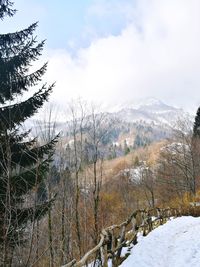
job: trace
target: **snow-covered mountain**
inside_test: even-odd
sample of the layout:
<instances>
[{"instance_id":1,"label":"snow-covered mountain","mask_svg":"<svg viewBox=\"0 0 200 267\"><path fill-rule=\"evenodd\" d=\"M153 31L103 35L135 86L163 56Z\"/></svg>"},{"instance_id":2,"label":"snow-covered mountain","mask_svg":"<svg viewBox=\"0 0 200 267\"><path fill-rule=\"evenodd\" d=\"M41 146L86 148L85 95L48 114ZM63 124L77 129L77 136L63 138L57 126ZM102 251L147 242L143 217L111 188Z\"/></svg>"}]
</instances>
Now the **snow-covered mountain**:
<instances>
[{"instance_id":1,"label":"snow-covered mountain","mask_svg":"<svg viewBox=\"0 0 200 267\"><path fill-rule=\"evenodd\" d=\"M106 142L108 144L118 144L123 147L125 142L130 147L138 148L136 147L147 145L153 142L162 140L171 137L172 133L172 130L175 126L178 119L186 116L187 115L182 109L171 106L166 104L159 100L153 98L149 98L144 100L137 103L132 102L122 105L117 111L109 112L105 112L105 116L109 120L110 119L116 122L115 128L110 132ZM43 121L39 121L39 124L34 120L26 122L26 129L32 128L32 132L33 136L43 134L47 126ZM52 125L52 131L61 132L63 136L69 135L69 129L70 121L66 122L56 121L56 129L53 130L54 122ZM88 115L87 119L90 120L90 115ZM190 116L192 123L193 118Z\"/></svg>"},{"instance_id":2,"label":"snow-covered mountain","mask_svg":"<svg viewBox=\"0 0 200 267\"><path fill-rule=\"evenodd\" d=\"M115 112L116 117L126 122L139 122L143 121L148 123L152 123L153 122L157 124L161 124L159 123L166 124L172 126L178 119L186 115L186 114L182 109L171 106L168 105L157 99L152 98L148 98L138 103L127 103L120 108L117 112Z\"/></svg>"}]
</instances>

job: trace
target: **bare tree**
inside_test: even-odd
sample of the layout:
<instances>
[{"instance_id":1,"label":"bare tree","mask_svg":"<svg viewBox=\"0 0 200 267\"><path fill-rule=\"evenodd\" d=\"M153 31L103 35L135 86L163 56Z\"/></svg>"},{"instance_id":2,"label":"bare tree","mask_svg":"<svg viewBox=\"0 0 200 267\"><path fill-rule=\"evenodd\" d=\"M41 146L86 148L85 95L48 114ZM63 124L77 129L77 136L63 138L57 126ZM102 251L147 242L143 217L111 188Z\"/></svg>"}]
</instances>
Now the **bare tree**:
<instances>
[{"instance_id":1,"label":"bare tree","mask_svg":"<svg viewBox=\"0 0 200 267\"><path fill-rule=\"evenodd\" d=\"M37 129L40 143L45 143L50 141L48 140L52 140L52 138L55 138L56 134L56 130L57 112L55 106L49 105L44 112L44 117L42 120L38 120L36 124ZM53 245L53 234L52 215L52 211L50 208L48 211L48 244L50 256L49 259L49 265L50 267L54 267L55 265L55 259ZM50 165L46 179L46 185L42 184L42 190L46 190L47 188L47 198L48 200L52 199L55 193L52 188L53 182L53 178L52 165ZM40 193L44 195L44 191ZM39 224L37 224L38 229L39 228ZM42 196L38 196L39 198Z\"/></svg>"},{"instance_id":2,"label":"bare tree","mask_svg":"<svg viewBox=\"0 0 200 267\"><path fill-rule=\"evenodd\" d=\"M109 136L113 129L116 121L112 118L108 116L110 115L104 112L100 112L98 108L91 104L91 110L88 123L87 141L90 148L89 153L90 163L92 164L93 172L92 192L93 196L93 205L94 227L94 243L96 244L98 243L99 227L99 220L98 218L99 210L100 192L102 184L103 176L103 162L105 154L105 145Z\"/></svg>"},{"instance_id":3,"label":"bare tree","mask_svg":"<svg viewBox=\"0 0 200 267\"><path fill-rule=\"evenodd\" d=\"M196 192L199 169L199 166L197 154L198 148L197 150L198 144L194 145L191 121L186 119L178 122L174 131L174 136L172 140L162 149L161 153L159 169L160 183L167 183L172 186L172 191L176 192L177 196L183 198L184 193L189 193L190 197L195 196Z\"/></svg>"},{"instance_id":4,"label":"bare tree","mask_svg":"<svg viewBox=\"0 0 200 267\"><path fill-rule=\"evenodd\" d=\"M70 108L71 119L69 122L69 130L71 134L72 138L72 157L71 164L70 168L71 168L73 173L75 173L75 219L76 225L77 243L79 251L79 255L81 258L82 252L82 242L81 238L80 219L79 209L80 191L80 179L79 174L82 169L83 161L83 137L86 126L87 113L86 104L83 100L80 99L76 102L72 102L69 108Z\"/></svg>"},{"instance_id":5,"label":"bare tree","mask_svg":"<svg viewBox=\"0 0 200 267\"><path fill-rule=\"evenodd\" d=\"M147 165L142 171L142 174L141 179L139 183L140 183L140 187L141 187L145 194L145 196L148 202L149 206L150 207L154 208L155 206L155 199L156 181L157 175L156 170L156 166L152 167Z\"/></svg>"}]
</instances>

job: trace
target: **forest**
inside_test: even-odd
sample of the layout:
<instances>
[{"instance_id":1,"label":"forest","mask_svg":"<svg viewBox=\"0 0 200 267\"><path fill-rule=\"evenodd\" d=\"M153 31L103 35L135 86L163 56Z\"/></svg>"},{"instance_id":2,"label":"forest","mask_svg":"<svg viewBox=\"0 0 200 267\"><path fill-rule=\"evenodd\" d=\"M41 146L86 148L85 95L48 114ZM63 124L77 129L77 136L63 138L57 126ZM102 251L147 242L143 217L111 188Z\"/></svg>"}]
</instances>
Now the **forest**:
<instances>
[{"instance_id":1,"label":"forest","mask_svg":"<svg viewBox=\"0 0 200 267\"><path fill-rule=\"evenodd\" d=\"M160 126L146 123L127 123L101 110L98 106L79 99L68 104L68 116L61 132L53 107L47 108L43 117L39 120L35 121L34 132L30 129L24 130L24 123L35 115L43 105L47 102L52 91L56 89L56 85L43 83L43 76L47 69L47 62L36 70L32 72L32 64L38 61L42 53L45 42L36 40L35 33L38 23L34 23L27 28L13 33L0 34L0 266L11 267L26 267L31 266L40 267L46 266L53 267L61 266L75 259L79 259L90 249L98 244L101 230L111 225L121 223L136 209L154 208L158 207L167 208L186 207L192 203L199 203L200 193L200 107L194 120L185 117L178 119L174 127ZM12 3L8 0L0 0L0 20L12 19L16 12ZM32 87L37 91L27 98L25 93L30 92Z\"/></svg>"}]
</instances>

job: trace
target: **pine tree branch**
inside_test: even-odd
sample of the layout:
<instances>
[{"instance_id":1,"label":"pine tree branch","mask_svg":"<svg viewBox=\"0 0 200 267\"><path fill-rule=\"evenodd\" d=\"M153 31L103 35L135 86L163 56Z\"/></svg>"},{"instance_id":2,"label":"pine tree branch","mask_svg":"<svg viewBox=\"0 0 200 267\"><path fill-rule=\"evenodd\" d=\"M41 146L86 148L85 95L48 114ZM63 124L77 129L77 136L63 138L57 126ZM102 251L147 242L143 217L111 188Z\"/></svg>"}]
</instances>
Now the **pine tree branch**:
<instances>
[{"instance_id":1,"label":"pine tree branch","mask_svg":"<svg viewBox=\"0 0 200 267\"><path fill-rule=\"evenodd\" d=\"M30 67L30 62L33 61L37 60L40 55L44 45L45 41L38 43L35 47L36 41L37 40L33 39L31 41L27 42L25 46L21 49L19 53L14 55L13 57L4 57L0 54L0 66L1 78L0 76L1 81L6 81L4 82L10 81L10 77L11 77L18 74L19 72L22 76L28 72L28 67Z\"/></svg>"},{"instance_id":2,"label":"pine tree branch","mask_svg":"<svg viewBox=\"0 0 200 267\"><path fill-rule=\"evenodd\" d=\"M46 88L45 84L40 90L27 100L18 104L7 106L0 108L0 132L6 129L10 129L10 130L24 122L27 119L34 115L43 104L46 100L47 101L49 96L52 91L54 84L50 85L46 90Z\"/></svg>"},{"instance_id":3,"label":"pine tree branch","mask_svg":"<svg viewBox=\"0 0 200 267\"><path fill-rule=\"evenodd\" d=\"M42 159L45 155L49 155L49 160L51 160L52 155L54 151L55 144L57 143L59 136L60 135L56 135L50 142L42 146L40 146L32 148L29 147L23 148L20 150L19 150L12 154L12 161L16 166L17 164L20 165L22 167L26 167L36 163L38 159Z\"/></svg>"},{"instance_id":4,"label":"pine tree branch","mask_svg":"<svg viewBox=\"0 0 200 267\"><path fill-rule=\"evenodd\" d=\"M8 0L0 0L0 18L2 21L4 17L7 16L11 17L12 16L16 13L16 10L11 8L13 4L14 3Z\"/></svg>"},{"instance_id":5,"label":"pine tree branch","mask_svg":"<svg viewBox=\"0 0 200 267\"><path fill-rule=\"evenodd\" d=\"M15 45L23 43L28 38L33 35L33 33L35 30L38 24L38 22L31 24L29 27L23 30L12 33L2 34L0 34L0 47L2 48L6 48L8 46L12 46L14 43ZM1 19L1 14L0 17Z\"/></svg>"},{"instance_id":6,"label":"pine tree branch","mask_svg":"<svg viewBox=\"0 0 200 267\"><path fill-rule=\"evenodd\" d=\"M16 190L12 193L15 194L17 196L21 196L25 194L35 186L35 185L40 183L45 176L45 174L48 170L49 166L49 160L46 159L39 164L30 169L29 169L11 177L11 179L13 186L15 189Z\"/></svg>"},{"instance_id":7,"label":"pine tree branch","mask_svg":"<svg viewBox=\"0 0 200 267\"><path fill-rule=\"evenodd\" d=\"M47 67L47 63L45 63L41 68L33 73L30 74L25 76L21 74L14 74L12 78L12 75L9 81L5 81L0 79L0 89L1 87L0 94L0 103L4 104L6 100L7 101L8 100L13 101L17 93L21 95L23 91L27 91L29 88L29 87L37 85L38 82L41 81L41 78L46 71Z\"/></svg>"}]
</instances>

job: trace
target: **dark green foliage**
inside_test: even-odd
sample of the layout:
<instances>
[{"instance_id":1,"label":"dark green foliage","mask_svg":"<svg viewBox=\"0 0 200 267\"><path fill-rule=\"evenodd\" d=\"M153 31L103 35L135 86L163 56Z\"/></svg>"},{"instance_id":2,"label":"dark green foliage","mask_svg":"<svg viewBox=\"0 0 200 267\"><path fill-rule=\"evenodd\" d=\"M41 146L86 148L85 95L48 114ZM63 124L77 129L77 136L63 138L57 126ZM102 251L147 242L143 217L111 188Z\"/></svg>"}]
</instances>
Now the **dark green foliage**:
<instances>
[{"instance_id":1,"label":"dark green foliage","mask_svg":"<svg viewBox=\"0 0 200 267\"><path fill-rule=\"evenodd\" d=\"M136 148L141 147L145 147L145 146L150 144L151 142L147 137L143 135L139 135L137 134L134 141L133 147Z\"/></svg>"},{"instance_id":2,"label":"dark green foliage","mask_svg":"<svg viewBox=\"0 0 200 267\"><path fill-rule=\"evenodd\" d=\"M6 16L13 16L16 11L17 10L15 10L11 8L13 4L11 1L7 0L0 0L0 19L3 19L5 15Z\"/></svg>"},{"instance_id":3,"label":"dark green foliage","mask_svg":"<svg viewBox=\"0 0 200 267\"><path fill-rule=\"evenodd\" d=\"M194 125L193 128L193 136L196 137L200 137L200 107L199 107L196 114L195 119Z\"/></svg>"},{"instance_id":4,"label":"dark green foliage","mask_svg":"<svg viewBox=\"0 0 200 267\"><path fill-rule=\"evenodd\" d=\"M43 102L47 100L50 92L51 92L53 86L50 86L46 91L44 86L39 92L35 93L32 97L27 100L23 102L12 105L7 106L0 108L0 130L8 129L12 129L19 125L27 119L34 115L37 110L43 105Z\"/></svg>"},{"instance_id":5,"label":"dark green foliage","mask_svg":"<svg viewBox=\"0 0 200 267\"><path fill-rule=\"evenodd\" d=\"M130 153L130 149L128 145L127 146L127 142L128 141L124 140L124 155L126 155Z\"/></svg>"},{"instance_id":6,"label":"dark green foliage","mask_svg":"<svg viewBox=\"0 0 200 267\"><path fill-rule=\"evenodd\" d=\"M44 198L40 201L33 203L30 198L29 203L25 202L26 198L43 185L52 157L54 151L54 147L58 136L43 146L39 146L36 139L28 139L29 131L22 133L21 124L27 119L34 115L49 97L54 85L48 86L45 84L34 94L26 100L22 102L15 102L17 96L21 95L32 87L38 85L47 67L46 63L39 69L32 73L29 70L32 62L38 59L41 54L44 45L44 41L38 43L33 35L38 23L34 23L26 29L18 32L5 34L0 34L0 132L0 266L7 266L11 261L11 256L16 245L22 244L26 240L24 232L29 222L40 219L50 208L52 200L46 203ZM3 21L4 16L11 16L16 12L12 8L12 3L7 0L0 0L0 17Z\"/></svg>"},{"instance_id":7,"label":"dark green foliage","mask_svg":"<svg viewBox=\"0 0 200 267\"><path fill-rule=\"evenodd\" d=\"M108 149L108 154L107 159L109 160L113 159L117 157L116 149L117 149L116 145L111 144Z\"/></svg>"},{"instance_id":8,"label":"dark green foliage","mask_svg":"<svg viewBox=\"0 0 200 267\"><path fill-rule=\"evenodd\" d=\"M133 163L134 167L138 167L140 164L140 162L138 156L135 156L134 162Z\"/></svg>"}]
</instances>

